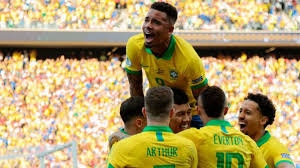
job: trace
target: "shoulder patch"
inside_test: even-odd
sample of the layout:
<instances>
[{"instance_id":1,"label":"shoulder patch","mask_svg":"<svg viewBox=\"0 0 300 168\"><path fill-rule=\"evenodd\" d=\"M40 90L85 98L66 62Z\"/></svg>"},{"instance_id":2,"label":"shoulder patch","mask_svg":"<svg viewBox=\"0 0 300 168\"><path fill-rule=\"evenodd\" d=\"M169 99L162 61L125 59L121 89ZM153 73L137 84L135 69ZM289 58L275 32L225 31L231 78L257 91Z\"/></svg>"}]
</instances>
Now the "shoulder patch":
<instances>
[{"instance_id":1,"label":"shoulder patch","mask_svg":"<svg viewBox=\"0 0 300 168\"><path fill-rule=\"evenodd\" d=\"M200 77L194 80L192 80L192 84L196 84L203 80L203 76L200 76Z\"/></svg>"},{"instance_id":2,"label":"shoulder patch","mask_svg":"<svg viewBox=\"0 0 300 168\"><path fill-rule=\"evenodd\" d=\"M126 65L130 67L132 64L129 58L126 56Z\"/></svg>"},{"instance_id":3,"label":"shoulder patch","mask_svg":"<svg viewBox=\"0 0 300 168\"><path fill-rule=\"evenodd\" d=\"M291 159L290 155L287 153L282 153L281 156L282 158L286 158Z\"/></svg>"}]
</instances>

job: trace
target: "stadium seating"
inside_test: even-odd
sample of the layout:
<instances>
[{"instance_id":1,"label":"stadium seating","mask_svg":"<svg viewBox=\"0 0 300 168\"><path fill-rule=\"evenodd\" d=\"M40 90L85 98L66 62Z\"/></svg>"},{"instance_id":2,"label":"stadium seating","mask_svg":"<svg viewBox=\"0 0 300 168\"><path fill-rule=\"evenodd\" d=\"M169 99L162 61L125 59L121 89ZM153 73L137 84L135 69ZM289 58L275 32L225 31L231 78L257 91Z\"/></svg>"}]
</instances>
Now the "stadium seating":
<instances>
[{"instance_id":1,"label":"stadium seating","mask_svg":"<svg viewBox=\"0 0 300 168\"><path fill-rule=\"evenodd\" d=\"M0 87L1 91L0 100L0 155L7 154L10 150L19 148L26 152L33 146L41 150L53 145L62 144L74 140L78 141L78 159L80 167L104 167L108 151L107 139L110 134L122 126L119 111L120 102L129 97L129 90L126 75L119 60L115 58L108 61L99 61L95 59L66 59L62 56L57 59L36 60L36 52L30 52L16 51L11 54L0 52ZM300 148L299 144L300 134L300 84L299 80L300 62L294 59L266 59L258 57L248 58L245 53L238 59L218 59L211 57L204 57L203 61L210 85L217 85L222 87L228 95L230 104L230 112L226 117L233 125L237 126L237 119L240 103L248 92L258 92L268 95L273 101L276 106L277 114L274 124L269 129L272 135L280 139L291 151L294 161L300 164ZM50 167L55 166L70 167L70 153L67 149L46 157L45 164ZM21 167L38 167L38 159L24 159L19 162L12 160L0 160L0 167L17 164ZM147 80L144 84L147 88Z\"/></svg>"},{"instance_id":2,"label":"stadium seating","mask_svg":"<svg viewBox=\"0 0 300 168\"><path fill-rule=\"evenodd\" d=\"M62 29L90 29L111 30L140 29L145 15L153 1L123 0L80 0L76 1L66 0L55 1L45 0L23 1L19 0L4 0L0 2L0 28L39 28ZM282 1L276 0L271 2L258 0L201 0L203 1L189 0L181 1L177 0L167 1L173 4L179 10L179 17L176 26L176 30L225 30L229 31L242 30L250 31L255 30L286 31L300 30L300 5L295 1Z\"/></svg>"}]
</instances>

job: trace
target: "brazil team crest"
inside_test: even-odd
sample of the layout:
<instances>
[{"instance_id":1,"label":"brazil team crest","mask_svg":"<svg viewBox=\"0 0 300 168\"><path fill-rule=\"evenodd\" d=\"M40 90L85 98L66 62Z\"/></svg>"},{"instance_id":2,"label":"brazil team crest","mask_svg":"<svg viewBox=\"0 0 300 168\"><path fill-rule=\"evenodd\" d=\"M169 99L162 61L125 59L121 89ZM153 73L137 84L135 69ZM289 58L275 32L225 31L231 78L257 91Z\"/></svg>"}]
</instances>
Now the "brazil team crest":
<instances>
[{"instance_id":1,"label":"brazil team crest","mask_svg":"<svg viewBox=\"0 0 300 168\"><path fill-rule=\"evenodd\" d=\"M174 70L170 70L170 76L171 80L176 80L178 77L178 73Z\"/></svg>"}]
</instances>

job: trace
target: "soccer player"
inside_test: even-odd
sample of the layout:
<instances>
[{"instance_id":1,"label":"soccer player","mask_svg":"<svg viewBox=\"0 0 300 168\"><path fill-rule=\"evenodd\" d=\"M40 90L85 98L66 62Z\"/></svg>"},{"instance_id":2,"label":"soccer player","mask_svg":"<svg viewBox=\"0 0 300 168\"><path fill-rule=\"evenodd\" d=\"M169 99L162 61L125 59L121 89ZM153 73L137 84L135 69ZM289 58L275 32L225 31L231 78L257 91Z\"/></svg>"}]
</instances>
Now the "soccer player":
<instances>
[{"instance_id":1,"label":"soccer player","mask_svg":"<svg viewBox=\"0 0 300 168\"><path fill-rule=\"evenodd\" d=\"M169 126L170 117L174 114L173 92L169 87L163 86L165 87L153 87L148 90L145 97L145 106L143 109L143 113L147 120L147 125L144 129L143 132L124 139L120 141L113 146L108 158L108 168L122 168L126 167L145 168L187 168L197 168L197 154L195 145L191 141L173 133Z\"/></svg>"},{"instance_id":2,"label":"soccer player","mask_svg":"<svg viewBox=\"0 0 300 168\"><path fill-rule=\"evenodd\" d=\"M142 131L146 125L146 119L143 115L142 113L142 109L144 106L144 98L140 96L134 96L136 97L131 97L122 102L120 109L120 116L124 123L124 128L122 128L118 131L113 133L109 138L109 148L111 148L113 144L123 139L136 134L142 132Z\"/></svg>"},{"instance_id":3,"label":"soccer player","mask_svg":"<svg viewBox=\"0 0 300 168\"><path fill-rule=\"evenodd\" d=\"M191 109L188 101L188 97L185 92L180 89L174 88L172 88L172 89L174 96L174 107L175 111L173 116L170 121L170 127L174 133L177 133L187 129L190 128L191 119L192 119Z\"/></svg>"},{"instance_id":4,"label":"soccer player","mask_svg":"<svg viewBox=\"0 0 300 168\"><path fill-rule=\"evenodd\" d=\"M275 138L271 136L269 132L265 130L267 126L272 124L274 120L275 116L275 112L276 110L271 100L267 96L260 94L255 94L249 93L243 102L239 114L239 118L238 116L239 122L240 130L247 135L248 135L255 141L262 152L265 159L270 168L294 168L288 149Z\"/></svg>"},{"instance_id":5,"label":"soccer player","mask_svg":"<svg viewBox=\"0 0 300 168\"><path fill-rule=\"evenodd\" d=\"M200 129L193 128L183 131L177 134L192 140L196 146L198 154L198 167L213 168L249 168L247 167L256 168L265 168L267 165L259 149L253 140L239 131L233 128L230 123L224 120L224 116L228 110L226 98L223 90L215 86L206 88L199 96L198 101L198 107L197 109L201 119L205 126Z\"/></svg>"},{"instance_id":6,"label":"soccer player","mask_svg":"<svg viewBox=\"0 0 300 168\"><path fill-rule=\"evenodd\" d=\"M143 87L142 83L143 79L142 72L142 68L145 71L150 87L159 86L168 86L172 88L179 88L186 92L189 98L189 102L193 108L194 107L199 93L207 87L207 80L205 76L205 71L201 59L190 44L183 39L177 36L172 34L174 29L174 25L177 19L177 12L176 8L169 4L164 2L154 2L151 7L146 16L142 28L144 33L133 36L129 39L126 48L126 64L125 68L130 86L130 92L131 96L143 96ZM199 128L201 124L200 116L196 115L196 110L193 110L194 114L192 121L192 126Z\"/></svg>"}]
</instances>

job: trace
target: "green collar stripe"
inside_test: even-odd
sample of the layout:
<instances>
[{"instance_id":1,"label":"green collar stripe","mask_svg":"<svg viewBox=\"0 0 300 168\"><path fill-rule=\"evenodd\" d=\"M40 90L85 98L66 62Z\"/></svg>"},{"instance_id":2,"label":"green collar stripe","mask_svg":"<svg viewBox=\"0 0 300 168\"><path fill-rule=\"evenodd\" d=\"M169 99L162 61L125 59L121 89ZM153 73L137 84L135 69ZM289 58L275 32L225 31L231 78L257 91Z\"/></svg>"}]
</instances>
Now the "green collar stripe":
<instances>
[{"instance_id":1,"label":"green collar stripe","mask_svg":"<svg viewBox=\"0 0 300 168\"><path fill-rule=\"evenodd\" d=\"M109 163L108 168L114 168L113 164L112 166L111 164L112 163Z\"/></svg>"},{"instance_id":2,"label":"green collar stripe","mask_svg":"<svg viewBox=\"0 0 300 168\"><path fill-rule=\"evenodd\" d=\"M164 141L162 134L162 132L156 132L156 136L158 141Z\"/></svg>"},{"instance_id":3,"label":"green collar stripe","mask_svg":"<svg viewBox=\"0 0 300 168\"><path fill-rule=\"evenodd\" d=\"M269 132L267 130L265 134L265 135L260 138L256 143L258 147L262 146L264 144L269 140L271 136Z\"/></svg>"},{"instance_id":4,"label":"green collar stripe","mask_svg":"<svg viewBox=\"0 0 300 168\"><path fill-rule=\"evenodd\" d=\"M223 125L222 124L221 129L224 133L228 133L228 131L227 131L225 126Z\"/></svg>"},{"instance_id":5,"label":"green collar stripe","mask_svg":"<svg viewBox=\"0 0 300 168\"><path fill-rule=\"evenodd\" d=\"M282 160L278 162L275 164L275 168L276 167L277 168L277 167L279 164L285 162L283 163L288 163L294 166L295 166L294 163L289 160Z\"/></svg>"},{"instance_id":6,"label":"green collar stripe","mask_svg":"<svg viewBox=\"0 0 300 168\"><path fill-rule=\"evenodd\" d=\"M205 125L208 126L223 126L226 127L224 126L232 127L230 123L228 121L222 120L211 120Z\"/></svg>"},{"instance_id":7,"label":"green collar stripe","mask_svg":"<svg viewBox=\"0 0 300 168\"><path fill-rule=\"evenodd\" d=\"M173 35L171 35L171 38L170 43L168 49L164 52L163 57L161 57L162 59L169 60L171 59L173 54L175 50L175 47L176 41ZM150 54L153 55L153 54L150 48L145 48L145 51ZM158 60L160 57L157 57L154 55Z\"/></svg>"},{"instance_id":8,"label":"green collar stripe","mask_svg":"<svg viewBox=\"0 0 300 168\"><path fill-rule=\"evenodd\" d=\"M173 133L173 132L170 127L166 126L146 126L143 130L143 132L153 131L158 132L168 132Z\"/></svg>"},{"instance_id":9,"label":"green collar stripe","mask_svg":"<svg viewBox=\"0 0 300 168\"><path fill-rule=\"evenodd\" d=\"M138 71L134 71L130 70L127 68L125 68L126 72L130 74L139 74L137 75L142 74L142 70Z\"/></svg>"},{"instance_id":10,"label":"green collar stripe","mask_svg":"<svg viewBox=\"0 0 300 168\"><path fill-rule=\"evenodd\" d=\"M130 135L123 129L125 128L121 128L120 131L127 135Z\"/></svg>"},{"instance_id":11,"label":"green collar stripe","mask_svg":"<svg viewBox=\"0 0 300 168\"><path fill-rule=\"evenodd\" d=\"M207 78L205 78L204 82L201 83L201 84L193 86L191 86L191 89L197 89L207 84L208 82Z\"/></svg>"}]
</instances>

